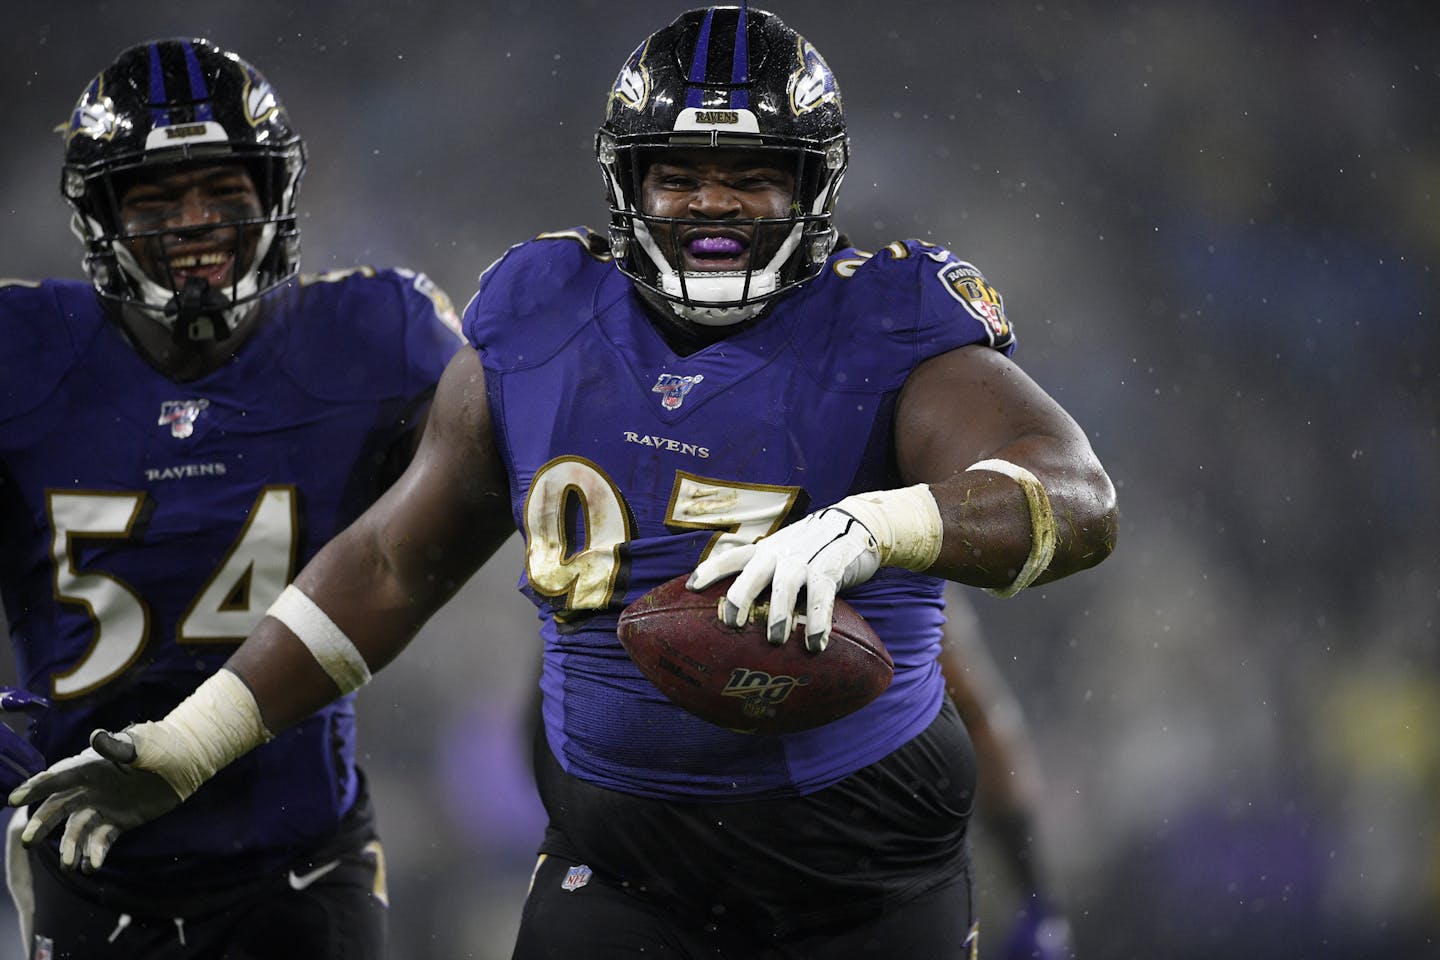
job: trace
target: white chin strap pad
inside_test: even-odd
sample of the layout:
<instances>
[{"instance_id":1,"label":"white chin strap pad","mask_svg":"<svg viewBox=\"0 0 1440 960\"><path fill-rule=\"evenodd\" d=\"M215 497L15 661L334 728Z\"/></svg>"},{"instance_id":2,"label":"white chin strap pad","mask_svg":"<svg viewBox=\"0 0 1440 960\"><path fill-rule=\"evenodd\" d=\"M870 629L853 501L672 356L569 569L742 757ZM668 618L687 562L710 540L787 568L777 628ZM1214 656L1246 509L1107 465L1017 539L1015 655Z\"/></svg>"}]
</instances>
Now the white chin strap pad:
<instances>
[{"instance_id":1,"label":"white chin strap pad","mask_svg":"<svg viewBox=\"0 0 1440 960\"><path fill-rule=\"evenodd\" d=\"M164 309L176 295L174 291L151 278L124 242L117 240L110 244L119 268L129 276L137 289L143 302L154 309L153 318L167 328L174 327L174 318L165 313ZM257 248L248 268L234 288L228 284L217 289L225 298L244 301L253 296L259 288L258 266L267 254L276 237L276 224L272 222L264 225L257 240ZM237 313L232 309L225 311L226 319L234 323Z\"/></svg>"},{"instance_id":2,"label":"white chin strap pad","mask_svg":"<svg viewBox=\"0 0 1440 960\"><path fill-rule=\"evenodd\" d=\"M759 314L766 307L763 299L779 289L779 270L798 244L802 232L800 224L796 224L769 264L748 274L748 292L746 287L748 271L685 272L683 278L663 254L645 222L637 217L634 223L635 236L642 249L656 267L659 275L659 289L666 297L677 315L703 326L722 327L741 323Z\"/></svg>"},{"instance_id":3,"label":"white chin strap pad","mask_svg":"<svg viewBox=\"0 0 1440 960\"><path fill-rule=\"evenodd\" d=\"M661 290L669 299L676 314L704 326L730 326L752 318L762 310L765 303L752 301L738 306L745 283L745 274L733 272L719 273L685 273L683 290L678 272L667 268L661 273ZM753 275L750 280L750 293L752 297L761 296L774 290L777 284L774 273ZM687 305L684 301L686 293L691 303Z\"/></svg>"}]
</instances>

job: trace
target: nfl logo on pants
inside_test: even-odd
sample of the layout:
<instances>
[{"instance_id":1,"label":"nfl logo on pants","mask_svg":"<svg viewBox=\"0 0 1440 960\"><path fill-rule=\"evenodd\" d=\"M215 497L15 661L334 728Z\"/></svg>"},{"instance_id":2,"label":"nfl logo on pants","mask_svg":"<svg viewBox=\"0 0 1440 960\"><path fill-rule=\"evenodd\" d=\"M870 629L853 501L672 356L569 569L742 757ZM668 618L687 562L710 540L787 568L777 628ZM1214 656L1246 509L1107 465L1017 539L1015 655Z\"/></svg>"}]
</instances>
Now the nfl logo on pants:
<instances>
[{"instance_id":1,"label":"nfl logo on pants","mask_svg":"<svg viewBox=\"0 0 1440 960\"><path fill-rule=\"evenodd\" d=\"M581 864L570 868L565 878L562 882L562 889L568 892L572 892L588 884L593 874L593 870L586 865Z\"/></svg>"}]
</instances>

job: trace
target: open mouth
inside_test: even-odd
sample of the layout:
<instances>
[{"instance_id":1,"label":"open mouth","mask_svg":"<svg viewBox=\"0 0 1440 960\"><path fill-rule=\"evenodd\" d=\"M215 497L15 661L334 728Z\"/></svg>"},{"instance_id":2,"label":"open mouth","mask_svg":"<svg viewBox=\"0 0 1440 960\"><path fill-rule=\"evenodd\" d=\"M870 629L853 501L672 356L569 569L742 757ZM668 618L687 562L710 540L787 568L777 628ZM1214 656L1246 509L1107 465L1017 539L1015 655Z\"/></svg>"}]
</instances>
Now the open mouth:
<instances>
[{"instance_id":1,"label":"open mouth","mask_svg":"<svg viewBox=\"0 0 1440 960\"><path fill-rule=\"evenodd\" d=\"M178 287L183 285L188 278L193 276L200 277L212 286L219 286L229 282L230 268L233 258L232 252L215 250L216 251L182 253L170 256L167 262L170 274Z\"/></svg>"},{"instance_id":2,"label":"open mouth","mask_svg":"<svg viewBox=\"0 0 1440 960\"><path fill-rule=\"evenodd\" d=\"M733 235L700 234L691 236L683 242L682 247L686 269L697 271L726 271L745 269L748 260L749 244L745 238Z\"/></svg>"}]
</instances>

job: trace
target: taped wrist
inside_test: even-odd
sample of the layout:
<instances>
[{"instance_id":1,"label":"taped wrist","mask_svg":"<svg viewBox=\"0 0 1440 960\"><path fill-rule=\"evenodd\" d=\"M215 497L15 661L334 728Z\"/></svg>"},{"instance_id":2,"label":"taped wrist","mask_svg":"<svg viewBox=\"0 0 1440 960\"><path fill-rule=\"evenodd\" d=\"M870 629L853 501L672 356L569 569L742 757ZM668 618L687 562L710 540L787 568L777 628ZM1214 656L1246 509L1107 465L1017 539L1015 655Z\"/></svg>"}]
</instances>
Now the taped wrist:
<instances>
[{"instance_id":1,"label":"taped wrist","mask_svg":"<svg viewBox=\"0 0 1440 960\"><path fill-rule=\"evenodd\" d=\"M943 522L935 499L926 483L905 488L868 492L847 497L833 507L852 516L866 527L876 540L881 565L900 567L919 572L928 569L938 558L943 537Z\"/></svg>"},{"instance_id":2,"label":"taped wrist","mask_svg":"<svg viewBox=\"0 0 1440 960\"><path fill-rule=\"evenodd\" d=\"M1024 493L1030 512L1032 542L1028 557L1013 582L1004 588L992 588L987 591L998 597L1011 597L1034 582L1045 570L1053 557L1058 541L1058 529L1048 495L1038 478L1026 468L1002 459L987 459L971 465L966 471L987 471L1003 474L1016 482Z\"/></svg>"},{"instance_id":3,"label":"taped wrist","mask_svg":"<svg viewBox=\"0 0 1440 960\"><path fill-rule=\"evenodd\" d=\"M266 614L281 622L297 636L344 695L350 693L370 682L371 671L359 651L348 637L312 599L293 584L288 585Z\"/></svg>"},{"instance_id":4,"label":"taped wrist","mask_svg":"<svg viewBox=\"0 0 1440 960\"><path fill-rule=\"evenodd\" d=\"M162 721L136 724L124 730L136 747L135 766L162 776L183 801L220 769L235 759L272 738L261 720L259 708L251 691L237 675L226 669L221 669L172 710Z\"/></svg>"}]
</instances>

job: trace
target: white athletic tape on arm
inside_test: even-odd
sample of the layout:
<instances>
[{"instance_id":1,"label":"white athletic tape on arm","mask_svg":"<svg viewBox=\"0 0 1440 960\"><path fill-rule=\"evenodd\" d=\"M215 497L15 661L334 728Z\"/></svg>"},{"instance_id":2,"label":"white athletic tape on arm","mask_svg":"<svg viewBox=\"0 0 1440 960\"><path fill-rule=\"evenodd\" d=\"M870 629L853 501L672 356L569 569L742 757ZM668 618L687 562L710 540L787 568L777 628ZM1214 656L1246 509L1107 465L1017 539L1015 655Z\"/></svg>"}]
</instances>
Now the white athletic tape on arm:
<instances>
[{"instance_id":1,"label":"white athletic tape on arm","mask_svg":"<svg viewBox=\"0 0 1440 960\"><path fill-rule=\"evenodd\" d=\"M233 672L222 668L173 709L162 721L137 724L124 730L136 747L135 766L162 776L183 800L225 765L272 738L261 719L258 705L248 686Z\"/></svg>"},{"instance_id":2,"label":"white athletic tape on arm","mask_svg":"<svg viewBox=\"0 0 1440 960\"><path fill-rule=\"evenodd\" d=\"M341 690L342 695L350 693L371 681L371 671L359 651L348 637L312 599L292 584L287 586L275 603L267 610L267 615L278 620L291 630L305 645L315 659Z\"/></svg>"},{"instance_id":3,"label":"white athletic tape on arm","mask_svg":"<svg viewBox=\"0 0 1440 960\"><path fill-rule=\"evenodd\" d=\"M835 505L836 509L846 512L866 526L877 541L881 565L899 567L919 572L928 569L938 558L943 538L943 523L935 498L925 483L905 488L868 492L847 497Z\"/></svg>"},{"instance_id":4,"label":"white athletic tape on arm","mask_svg":"<svg viewBox=\"0 0 1440 960\"><path fill-rule=\"evenodd\" d=\"M980 470L1000 473L1016 481L1024 493L1029 507L1032 531L1032 542L1029 554L1022 568L1012 583L1003 588L993 588L988 591L998 597L1010 597L1031 584L1044 572L1053 557L1058 541L1058 528L1047 493L1042 483L1026 468L1002 459L987 459L968 466L967 472Z\"/></svg>"}]
</instances>

